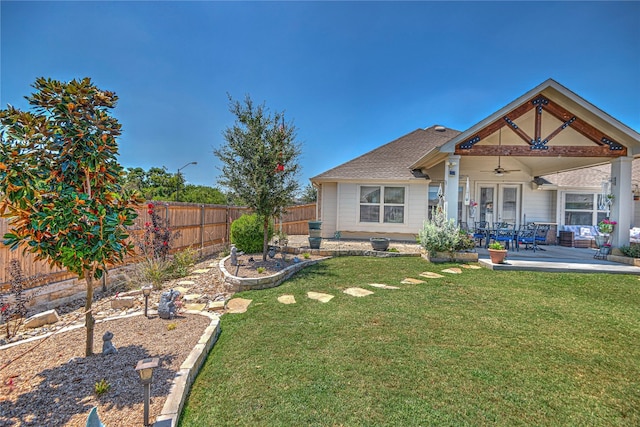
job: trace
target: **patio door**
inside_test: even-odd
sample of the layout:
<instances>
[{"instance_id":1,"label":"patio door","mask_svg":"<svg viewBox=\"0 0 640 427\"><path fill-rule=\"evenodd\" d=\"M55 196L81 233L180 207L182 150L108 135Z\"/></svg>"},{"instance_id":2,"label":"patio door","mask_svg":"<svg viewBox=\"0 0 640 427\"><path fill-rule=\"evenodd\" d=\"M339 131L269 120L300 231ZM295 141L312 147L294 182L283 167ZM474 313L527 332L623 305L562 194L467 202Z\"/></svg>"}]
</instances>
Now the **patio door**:
<instances>
[{"instance_id":1,"label":"patio door","mask_svg":"<svg viewBox=\"0 0 640 427\"><path fill-rule=\"evenodd\" d=\"M479 199L479 221L486 221L490 224L497 222L506 222L518 225L520 214L520 208L521 186L517 184L480 184L478 189Z\"/></svg>"}]
</instances>

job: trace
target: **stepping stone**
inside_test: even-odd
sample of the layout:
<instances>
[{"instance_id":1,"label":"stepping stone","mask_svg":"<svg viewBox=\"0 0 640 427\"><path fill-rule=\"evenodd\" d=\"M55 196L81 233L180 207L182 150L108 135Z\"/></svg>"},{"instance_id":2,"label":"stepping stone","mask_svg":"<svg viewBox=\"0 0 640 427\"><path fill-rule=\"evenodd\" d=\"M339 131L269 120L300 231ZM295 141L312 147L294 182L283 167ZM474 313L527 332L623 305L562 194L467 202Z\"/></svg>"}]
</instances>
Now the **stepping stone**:
<instances>
[{"instance_id":1,"label":"stepping stone","mask_svg":"<svg viewBox=\"0 0 640 427\"><path fill-rule=\"evenodd\" d=\"M376 288L385 289L400 289L399 287L387 285L386 284L370 283L372 284L368 284L368 285Z\"/></svg>"},{"instance_id":2,"label":"stepping stone","mask_svg":"<svg viewBox=\"0 0 640 427\"><path fill-rule=\"evenodd\" d=\"M332 298L333 300L334 296L329 294L321 293L310 291L307 294L308 298L319 301L324 303L329 302Z\"/></svg>"},{"instance_id":3,"label":"stepping stone","mask_svg":"<svg viewBox=\"0 0 640 427\"><path fill-rule=\"evenodd\" d=\"M452 274L460 274L462 273L462 269L458 268L448 268L450 269L445 269L441 271L447 273Z\"/></svg>"},{"instance_id":4,"label":"stepping stone","mask_svg":"<svg viewBox=\"0 0 640 427\"><path fill-rule=\"evenodd\" d=\"M210 301L209 303L208 310L212 311L213 310L223 310L225 306L225 301Z\"/></svg>"},{"instance_id":5,"label":"stepping stone","mask_svg":"<svg viewBox=\"0 0 640 427\"><path fill-rule=\"evenodd\" d=\"M177 285L182 286L192 286L196 284L194 281L188 280L185 280L178 282Z\"/></svg>"},{"instance_id":6,"label":"stepping stone","mask_svg":"<svg viewBox=\"0 0 640 427\"><path fill-rule=\"evenodd\" d=\"M431 278L443 278L444 276L440 274L433 272L422 272L424 273L420 273L421 278L422 277Z\"/></svg>"},{"instance_id":7,"label":"stepping stone","mask_svg":"<svg viewBox=\"0 0 640 427\"><path fill-rule=\"evenodd\" d=\"M356 297L362 297L374 294L374 292L364 289L356 287L351 287L353 288L348 288L343 291L343 293Z\"/></svg>"},{"instance_id":8,"label":"stepping stone","mask_svg":"<svg viewBox=\"0 0 640 427\"><path fill-rule=\"evenodd\" d=\"M251 304L252 300L245 299L239 298L235 298L228 301L227 305L228 313L237 314L246 312L249 305Z\"/></svg>"},{"instance_id":9,"label":"stepping stone","mask_svg":"<svg viewBox=\"0 0 640 427\"><path fill-rule=\"evenodd\" d=\"M199 299L202 295L200 294L188 294L183 296L183 300L187 301L191 301Z\"/></svg>"},{"instance_id":10,"label":"stepping stone","mask_svg":"<svg viewBox=\"0 0 640 427\"><path fill-rule=\"evenodd\" d=\"M467 269L480 269L483 267L477 266L479 265L462 264L461 267Z\"/></svg>"},{"instance_id":11,"label":"stepping stone","mask_svg":"<svg viewBox=\"0 0 640 427\"><path fill-rule=\"evenodd\" d=\"M296 302L295 297L292 295L287 295L282 295L277 299L280 303L285 304L295 304Z\"/></svg>"},{"instance_id":12,"label":"stepping stone","mask_svg":"<svg viewBox=\"0 0 640 427\"><path fill-rule=\"evenodd\" d=\"M211 270L209 269L197 269L191 272L194 274L202 274L207 273Z\"/></svg>"},{"instance_id":13,"label":"stepping stone","mask_svg":"<svg viewBox=\"0 0 640 427\"><path fill-rule=\"evenodd\" d=\"M179 286L172 289L180 292L180 295L185 295L189 289L190 288L181 287L183 286Z\"/></svg>"},{"instance_id":14,"label":"stepping stone","mask_svg":"<svg viewBox=\"0 0 640 427\"><path fill-rule=\"evenodd\" d=\"M403 284L418 284L425 283L425 281L417 279L411 278L406 278L400 282Z\"/></svg>"},{"instance_id":15,"label":"stepping stone","mask_svg":"<svg viewBox=\"0 0 640 427\"><path fill-rule=\"evenodd\" d=\"M183 305L183 307L187 310L199 311L203 311L205 309L206 305L207 304L201 303L188 303Z\"/></svg>"},{"instance_id":16,"label":"stepping stone","mask_svg":"<svg viewBox=\"0 0 640 427\"><path fill-rule=\"evenodd\" d=\"M25 320L23 326L26 328L35 328L43 326L49 324L54 324L60 321L60 319L55 309L54 309L39 313Z\"/></svg>"},{"instance_id":17,"label":"stepping stone","mask_svg":"<svg viewBox=\"0 0 640 427\"><path fill-rule=\"evenodd\" d=\"M206 267L211 268L216 268L218 267L218 263L211 263Z\"/></svg>"}]
</instances>

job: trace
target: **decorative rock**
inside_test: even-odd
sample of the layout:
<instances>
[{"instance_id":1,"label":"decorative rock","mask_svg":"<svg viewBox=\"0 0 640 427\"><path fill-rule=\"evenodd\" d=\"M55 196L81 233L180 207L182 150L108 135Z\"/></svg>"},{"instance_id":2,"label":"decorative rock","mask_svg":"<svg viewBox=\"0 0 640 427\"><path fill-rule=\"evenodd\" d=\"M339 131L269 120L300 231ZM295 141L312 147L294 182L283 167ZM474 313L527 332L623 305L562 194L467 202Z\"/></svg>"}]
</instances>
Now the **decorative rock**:
<instances>
[{"instance_id":1,"label":"decorative rock","mask_svg":"<svg viewBox=\"0 0 640 427\"><path fill-rule=\"evenodd\" d=\"M103 355L116 354L117 350L111 341L114 335L110 331L106 331L102 338L103 341L102 352Z\"/></svg>"},{"instance_id":2,"label":"decorative rock","mask_svg":"<svg viewBox=\"0 0 640 427\"><path fill-rule=\"evenodd\" d=\"M119 310L132 308L134 305L135 300L134 297L126 296L128 297L121 297L115 298L111 300L111 308L114 309Z\"/></svg>"},{"instance_id":3,"label":"decorative rock","mask_svg":"<svg viewBox=\"0 0 640 427\"><path fill-rule=\"evenodd\" d=\"M351 287L353 288L348 288L343 291L343 293L356 297L362 297L374 294L374 292L364 289L356 287Z\"/></svg>"},{"instance_id":4,"label":"decorative rock","mask_svg":"<svg viewBox=\"0 0 640 427\"><path fill-rule=\"evenodd\" d=\"M249 305L251 304L252 300L245 299L239 298L235 298L228 301L227 305L228 313L237 314L246 312Z\"/></svg>"},{"instance_id":5,"label":"decorative rock","mask_svg":"<svg viewBox=\"0 0 640 427\"><path fill-rule=\"evenodd\" d=\"M406 278L400 282L403 284L418 284L425 283L425 281L417 279L411 278Z\"/></svg>"},{"instance_id":6,"label":"decorative rock","mask_svg":"<svg viewBox=\"0 0 640 427\"><path fill-rule=\"evenodd\" d=\"M44 325L53 324L57 323L60 319L56 311L57 310L52 309L35 315L25 320L24 325L25 328L35 328L40 327Z\"/></svg>"},{"instance_id":7,"label":"decorative rock","mask_svg":"<svg viewBox=\"0 0 640 427\"><path fill-rule=\"evenodd\" d=\"M307 294L308 298L324 303L328 302L335 297L333 295L309 291Z\"/></svg>"},{"instance_id":8,"label":"decorative rock","mask_svg":"<svg viewBox=\"0 0 640 427\"><path fill-rule=\"evenodd\" d=\"M387 285L385 284L372 283L368 285L370 286L382 289L401 289L399 288L400 287Z\"/></svg>"},{"instance_id":9,"label":"decorative rock","mask_svg":"<svg viewBox=\"0 0 640 427\"><path fill-rule=\"evenodd\" d=\"M461 274L462 272L463 271L459 268L448 268L450 269L445 269L441 271L447 273L452 274Z\"/></svg>"},{"instance_id":10,"label":"decorative rock","mask_svg":"<svg viewBox=\"0 0 640 427\"><path fill-rule=\"evenodd\" d=\"M432 278L440 278L444 277L443 275L433 272L424 272L420 274L421 277Z\"/></svg>"},{"instance_id":11,"label":"decorative rock","mask_svg":"<svg viewBox=\"0 0 640 427\"><path fill-rule=\"evenodd\" d=\"M287 295L289 294L285 295L279 296L277 300L281 303L284 304L295 304L296 302L295 297L292 295Z\"/></svg>"}]
</instances>

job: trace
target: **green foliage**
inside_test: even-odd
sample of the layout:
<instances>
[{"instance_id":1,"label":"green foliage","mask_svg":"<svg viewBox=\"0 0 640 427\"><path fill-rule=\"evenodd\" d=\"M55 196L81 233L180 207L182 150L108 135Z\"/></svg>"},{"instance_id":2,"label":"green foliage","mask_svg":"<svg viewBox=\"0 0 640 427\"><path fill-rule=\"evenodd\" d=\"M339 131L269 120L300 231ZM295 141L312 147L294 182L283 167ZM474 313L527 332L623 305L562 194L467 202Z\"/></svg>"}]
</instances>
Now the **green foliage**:
<instances>
[{"instance_id":1,"label":"green foliage","mask_svg":"<svg viewBox=\"0 0 640 427\"><path fill-rule=\"evenodd\" d=\"M459 232L459 240L455 248L456 251L464 251L473 250L477 244L474 239L467 231L461 230Z\"/></svg>"},{"instance_id":2,"label":"green foliage","mask_svg":"<svg viewBox=\"0 0 640 427\"><path fill-rule=\"evenodd\" d=\"M265 270L265 268L263 267L259 267L255 270L257 270L257 273L262 274Z\"/></svg>"},{"instance_id":3,"label":"green foliage","mask_svg":"<svg viewBox=\"0 0 640 427\"><path fill-rule=\"evenodd\" d=\"M453 219L447 219L445 214L440 208L433 209L432 218L424 221L422 230L419 231L418 240L421 246L432 255L438 252L449 252L456 251L460 240L460 230Z\"/></svg>"},{"instance_id":4,"label":"green foliage","mask_svg":"<svg viewBox=\"0 0 640 427\"><path fill-rule=\"evenodd\" d=\"M28 98L34 112L24 112L10 106L0 112L0 121L3 133L0 148L0 213L9 219L10 231L4 235L5 243L14 249L20 247L55 266L64 268L83 277L88 273L97 278L101 277L106 265L121 261L126 254L133 252L133 245L127 241L128 236L127 227L132 225L136 214L131 203L139 200L122 188L120 181L121 168L116 159L118 152L116 138L121 134L120 125L107 111L115 106L117 98L113 92L100 90L87 78L64 83L55 80L38 78L33 86L37 91Z\"/></svg>"},{"instance_id":5,"label":"green foliage","mask_svg":"<svg viewBox=\"0 0 640 427\"><path fill-rule=\"evenodd\" d=\"M248 253L258 253L262 251L263 247L263 218L255 214L244 214L231 224L230 238L232 243L241 251ZM268 228L268 236L270 240L273 235L273 225L270 220Z\"/></svg>"},{"instance_id":6,"label":"green foliage","mask_svg":"<svg viewBox=\"0 0 640 427\"><path fill-rule=\"evenodd\" d=\"M178 324L174 322L170 322L172 323L167 324L167 331L172 331L176 329L177 329Z\"/></svg>"},{"instance_id":7,"label":"green foliage","mask_svg":"<svg viewBox=\"0 0 640 427\"><path fill-rule=\"evenodd\" d=\"M212 204L227 204L227 198L225 194L217 188L199 185L185 184L182 174L173 174L167 171L167 167L153 167L146 171L141 168L130 168L124 173L125 187L139 191L147 200L154 200L173 201L177 199L177 190L180 189L179 193L180 201L189 203Z\"/></svg>"},{"instance_id":8,"label":"green foliage","mask_svg":"<svg viewBox=\"0 0 640 427\"><path fill-rule=\"evenodd\" d=\"M106 393L110 390L111 386L104 378L94 384L94 391L97 396L100 396Z\"/></svg>"},{"instance_id":9,"label":"green foliage","mask_svg":"<svg viewBox=\"0 0 640 427\"><path fill-rule=\"evenodd\" d=\"M284 121L284 112L271 115L264 105L255 106L248 95L243 103L230 99L230 112L236 116L235 124L225 130L224 135L227 144L213 152L222 161L222 175L219 179L220 184L230 189L234 198L239 198L257 214L264 218L272 218L285 212L286 207L292 204L298 188L296 179L299 169L298 159L301 150L295 139L296 127ZM267 256L269 236L266 230L269 222L265 221L262 247L263 259Z\"/></svg>"},{"instance_id":10,"label":"green foliage","mask_svg":"<svg viewBox=\"0 0 640 427\"><path fill-rule=\"evenodd\" d=\"M198 259L198 253L194 248L189 247L178 252L174 254L170 264L171 276L175 278L183 277L188 275L190 268L194 266Z\"/></svg>"},{"instance_id":11,"label":"green foliage","mask_svg":"<svg viewBox=\"0 0 640 427\"><path fill-rule=\"evenodd\" d=\"M506 248L499 242L494 242L488 245L488 249L497 250L503 250Z\"/></svg>"},{"instance_id":12,"label":"green foliage","mask_svg":"<svg viewBox=\"0 0 640 427\"><path fill-rule=\"evenodd\" d=\"M306 252L304 253L303 254L303 258L306 259L310 259L311 256L310 253Z\"/></svg>"},{"instance_id":13,"label":"green foliage","mask_svg":"<svg viewBox=\"0 0 640 427\"><path fill-rule=\"evenodd\" d=\"M633 244L629 246L621 246L619 249L622 253L625 256L633 258L640 258L640 245L636 244Z\"/></svg>"},{"instance_id":14,"label":"green foliage","mask_svg":"<svg viewBox=\"0 0 640 427\"><path fill-rule=\"evenodd\" d=\"M307 184L303 190L301 195L300 197L300 201L307 204L314 203L317 201L317 189L310 184Z\"/></svg>"},{"instance_id":15,"label":"green foliage","mask_svg":"<svg viewBox=\"0 0 640 427\"><path fill-rule=\"evenodd\" d=\"M158 258L148 258L135 265L135 283L142 285L152 284L155 290L162 289L162 284L171 277L171 265L170 261L163 260Z\"/></svg>"}]
</instances>

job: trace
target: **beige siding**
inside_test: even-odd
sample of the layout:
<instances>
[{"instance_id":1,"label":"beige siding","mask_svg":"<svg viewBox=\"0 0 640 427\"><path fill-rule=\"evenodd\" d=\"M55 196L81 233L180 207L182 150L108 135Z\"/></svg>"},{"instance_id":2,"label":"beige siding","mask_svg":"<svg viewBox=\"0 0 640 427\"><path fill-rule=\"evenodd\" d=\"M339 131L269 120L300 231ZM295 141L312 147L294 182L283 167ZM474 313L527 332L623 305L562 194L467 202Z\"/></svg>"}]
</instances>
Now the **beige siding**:
<instances>
[{"instance_id":1,"label":"beige siding","mask_svg":"<svg viewBox=\"0 0 640 427\"><path fill-rule=\"evenodd\" d=\"M526 184L523 186L522 209L522 215L521 222L525 217L527 222L556 222L555 201L557 192L550 190L533 190L530 185Z\"/></svg>"},{"instance_id":2,"label":"beige siding","mask_svg":"<svg viewBox=\"0 0 640 427\"><path fill-rule=\"evenodd\" d=\"M427 181L422 181L418 183L405 184L391 183L367 183L361 185L383 185L402 186L406 187L405 198L405 224L373 223L359 223L359 188L361 184L355 183L340 183L337 192L338 199L337 208L337 228L344 237L370 237L374 235L385 235L395 238L412 239L421 227L427 210ZM325 228L323 223L324 235L331 238L334 231Z\"/></svg>"},{"instance_id":3,"label":"beige siding","mask_svg":"<svg viewBox=\"0 0 640 427\"><path fill-rule=\"evenodd\" d=\"M318 219L322 221L322 236L326 238L333 237L336 230L337 214L337 183L323 183L321 189L322 194L321 201L321 218Z\"/></svg>"}]
</instances>

